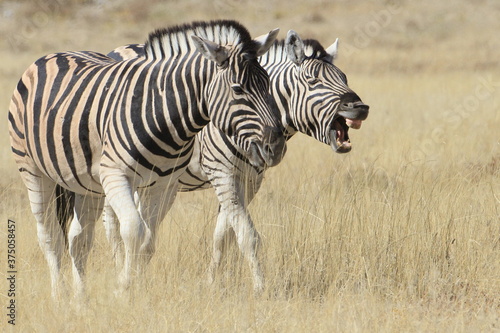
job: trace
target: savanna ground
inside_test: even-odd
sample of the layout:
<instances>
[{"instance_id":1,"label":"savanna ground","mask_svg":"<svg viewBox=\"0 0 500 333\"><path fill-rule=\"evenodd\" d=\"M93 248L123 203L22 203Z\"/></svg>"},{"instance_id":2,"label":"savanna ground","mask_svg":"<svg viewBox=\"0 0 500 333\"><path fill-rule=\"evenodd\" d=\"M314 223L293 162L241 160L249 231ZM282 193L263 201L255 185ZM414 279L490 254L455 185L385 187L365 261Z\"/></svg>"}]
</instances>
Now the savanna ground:
<instances>
[{"instance_id":1,"label":"savanna ground","mask_svg":"<svg viewBox=\"0 0 500 333\"><path fill-rule=\"evenodd\" d=\"M235 1L116 1L39 0L0 2L0 101L5 119L0 124L0 220L0 278L1 330L28 332L307 332L370 332L374 331L413 332L500 332L500 38L500 4L496 1L360 1ZM348 76L350 85L371 108L370 116L359 131L351 130L352 153L336 156L328 147L300 134L289 142L287 157L279 166L268 171L263 187L249 209L264 241L261 256L268 284L262 297L253 297L250 271L232 243L213 287L205 283L217 210L216 198L211 190L180 195L161 228L157 253L148 267L146 278L137 285L129 300L115 296L115 268L102 226L99 222L88 268L88 306L81 313L76 305L63 298L58 304L51 301L48 269L36 240L36 225L29 208L25 190L11 157L7 131L7 111L11 94L25 68L37 58L48 53L66 50L94 50L106 53L118 45L144 41L151 30L173 24L217 18L239 19L256 36L280 26L282 39L290 28L307 38L317 38L326 46L341 37L339 66ZM16 326L8 325L7 219L16 221ZM64 259L63 275L69 290L72 283L68 257Z\"/></svg>"}]
</instances>

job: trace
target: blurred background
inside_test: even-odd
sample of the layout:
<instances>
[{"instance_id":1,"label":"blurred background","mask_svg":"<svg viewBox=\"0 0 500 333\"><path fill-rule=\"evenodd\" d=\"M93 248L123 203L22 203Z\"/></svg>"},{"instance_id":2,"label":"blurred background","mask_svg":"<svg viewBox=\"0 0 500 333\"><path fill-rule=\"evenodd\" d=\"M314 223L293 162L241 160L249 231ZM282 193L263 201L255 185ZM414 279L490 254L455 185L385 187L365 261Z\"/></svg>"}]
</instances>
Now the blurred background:
<instances>
[{"instance_id":1,"label":"blurred background","mask_svg":"<svg viewBox=\"0 0 500 333\"><path fill-rule=\"evenodd\" d=\"M400 0L312 0L306 1L288 0L267 1L255 0L175 1L145 0L141 1L121 0L31 0L11 1L1 0L0 5L0 23L2 60L26 55L33 56L64 50L92 50L104 52L124 43L142 42L153 29L198 20L227 18L238 20L247 27L253 35L262 34L275 27L281 28L281 39L290 28L309 38L315 38L326 44L339 37L342 44L343 65L349 72L374 73L390 71L407 72L415 71L483 70L496 68L500 45L500 39L494 36L500 24L500 3L494 0L467 1L463 0L441 1L424 0L419 2Z\"/></svg>"},{"instance_id":2,"label":"blurred background","mask_svg":"<svg viewBox=\"0 0 500 333\"><path fill-rule=\"evenodd\" d=\"M235 331L277 332L289 331L348 332L398 331L456 332L494 331L500 328L500 38L500 0L418 0L217 0L213 1L177 0L34 0L0 1L0 103L4 119L0 126L0 220L17 220L20 257L19 300L23 305L19 320L25 331L67 332L86 331ZM261 256L268 283L263 299L252 298L250 272L234 245L222 266L217 287L210 290L202 286L210 256L211 237L218 212L213 190L179 195L162 228L158 250L149 267L147 283L132 303L120 302L113 295L115 277L110 250L101 227L96 228L96 241L89 262L89 308L83 316L72 307L52 307L47 266L36 242L36 225L29 209L25 190L12 159L7 131L7 114L11 94L24 70L36 59L50 53L69 50L90 50L107 53L119 45L144 42L152 30L197 20L237 19L256 37L279 26L281 39L292 28L303 38L316 38L326 47L340 37L339 57L335 64L346 73L351 88L370 106L370 114L360 130L349 131L354 150L344 155L333 154L329 147L300 134L289 142L287 155L278 167L270 169L250 210L264 242ZM71 272L66 258L63 275L71 286Z\"/></svg>"}]
</instances>

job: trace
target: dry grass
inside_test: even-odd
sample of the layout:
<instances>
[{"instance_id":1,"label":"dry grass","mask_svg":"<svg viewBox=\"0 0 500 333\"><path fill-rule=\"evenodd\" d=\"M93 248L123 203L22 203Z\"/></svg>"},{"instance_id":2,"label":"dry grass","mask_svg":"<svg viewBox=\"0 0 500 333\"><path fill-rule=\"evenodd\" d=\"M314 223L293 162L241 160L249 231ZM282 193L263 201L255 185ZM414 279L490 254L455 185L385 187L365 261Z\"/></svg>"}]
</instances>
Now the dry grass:
<instances>
[{"instance_id":1,"label":"dry grass","mask_svg":"<svg viewBox=\"0 0 500 333\"><path fill-rule=\"evenodd\" d=\"M231 243L214 287L204 285L217 206L212 190L180 195L160 230L158 250L144 278L127 299L114 296L115 274L102 226L98 226L88 270L89 305L83 310L65 300L55 305L50 298L48 269L36 241L36 225L30 213L25 192L9 152L7 135L0 137L0 217L3 222L12 217L17 223L17 327L8 326L3 312L0 326L24 332L144 332L281 332L285 331L356 332L388 331L427 332L487 332L500 330L500 145L500 83L498 57L500 47L498 38L493 38L500 27L497 2L488 1L472 5L458 0L447 6L436 1L404 2L397 6L370 1L308 2L255 2L220 0L211 5L189 1L180 4L150 0L142 7L122 1L112 5L104 1L100 13L87 1L54 1L47 12L27 3L0 2L1 30L5 37L1 50L0 100L6 111L10 94L23 70L40 55L66 49L93 49L105 52L123 43L142 42L151 28L198 19L229 17L242 21L255 36L280 25L283 34L291 27L304 36L316 37L326 44L341 35L345 53L337 63L347 73L352 88L371 106L371 115L359 131L350 131L354 149L348 156L333 155L329 148L300 134L290 142L288 155L280 166L269 170L262 189L250 208L264 244L261 254L268 285L261 299L253 297L249 268ZM4 257L0 261L0 298L3 310L7 303ZM9 44L15 19L23 39L18 45ZM69 261L66 257L63 271L68 291L72 283ZM391 8L396 10L385 27L380 15ZM2 223L0 246L6 250L6 223ZM30 32L27 25L35 16L37 24ZM360 31L373 31L365 42ZM6 121L0 124L0 130L6 134Z\"/></svg>"}]
</instances>

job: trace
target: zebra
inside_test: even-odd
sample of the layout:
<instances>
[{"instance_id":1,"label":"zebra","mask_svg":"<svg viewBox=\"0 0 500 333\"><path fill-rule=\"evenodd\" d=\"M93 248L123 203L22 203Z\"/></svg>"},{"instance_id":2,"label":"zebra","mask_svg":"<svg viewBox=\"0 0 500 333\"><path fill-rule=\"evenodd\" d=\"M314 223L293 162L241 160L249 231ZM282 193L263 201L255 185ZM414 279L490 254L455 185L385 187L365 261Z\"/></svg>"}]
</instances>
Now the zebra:
<instances>
[{"instance_id":1,"label":"zebra","mask_svg":"<svg viewBox=\"0 0 500 333\"><path fill-rule=\"evenodd\" d=\"M60 292L60 269L64 238L62 227L55 220L51 203L56 186L73 195L73 217L68 233L68 248L71 257L75 297L85 293L85 265L92 245L95 221L101 215L104 196L118 218L125 251L124 264L119 276L120 290L127 290L137 273L143 271L155 251L156 230L174 201L177 191L178 178L187 166L195 148L194 135L210 122L232 139L255 167L278 164L286 146L279 120L269 105L269 76L256 60L272 46L278 32L278 28L253 40L246 28L236 21L220 20L207 22L196 22L153 31L144 45L144 57L116 61L102 54L90 51L54 53L41 58L25 70L13 94L8 114L11 145L14 158L27 189L32 211L37 222L38 241L49 267L53 297L57 298ZM134 201L134 193L139 193L143 204L138 211Z\"/></svg>"},{"instance_id":2,"label":"zebra","mask_svg":"<svg viewBox=\"0 0 500 333\"><path fill-rule=\"evenodd\" d=\"M348 134L349 128L358 129L369 114L369 106L363 103L357 94L348 87L346 75L333 64L338 52L338 39L325 50L317 40L302 40L296 32L290 29L285 40L274 44L266 54L258 60L270 75L272 103L274 108L279 110L281 122L286 131L286 140L290 139L296 132L301 132L331 146L332 150L338 153L348 153L352 147ZM197 135L198 146L186 171L179 179L179 191L192 191L214 187L220 204L216 227L213 236L213 252L208 271L208 282L214 282L216 270L220 263L224 248L223 242L229 230L233 230L241 251L249 262L253 274L254 290L260 293L264 287L264 278L257 256L257 251L260 238L255 228L247 207L259 190L267 167L254 167L248 160L241 149L228 137L210 124ZM104 222L108 239L111 244L117 265L123 260L120 245L120 239L112 210L105 207ZM115 59L143 56L143 44L130 44L114 50L107 55Z\"/></svg>"}]
</instances>

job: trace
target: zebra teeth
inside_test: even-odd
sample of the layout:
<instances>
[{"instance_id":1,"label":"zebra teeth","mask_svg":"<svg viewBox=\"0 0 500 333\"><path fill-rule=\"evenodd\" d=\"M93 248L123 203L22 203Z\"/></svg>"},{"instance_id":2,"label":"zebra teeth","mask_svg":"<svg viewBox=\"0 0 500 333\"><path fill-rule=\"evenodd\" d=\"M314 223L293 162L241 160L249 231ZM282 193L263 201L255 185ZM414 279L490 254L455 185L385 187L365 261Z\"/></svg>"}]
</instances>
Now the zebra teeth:
<instances>
[{"instance_id":1,"label":"zebra teeth","mask_svg":"<svg viewBox=\"0 0 500 333\"><path fill-rule=\"evenodd\" d=\"M352 148L350 141L345 141L343 142L337 141L338 146L337 151L339 153L345 153L349 152Z\"/></svg>"},{"instance_id":2,"label":"zebra teeth","mask_svg":"<svg viewBox=\"0 0 500 333\"><path fill-rule=\"evenodd\" d=\"M333 150L338 153L346 153L350 151L352 147L351 143L349 139L348 132L349 128L346 123L346 119L342 117L338 117L334 119L334 120L331 126L329 136L330 134L330 144Z\"/></svg>"}]
</instances>

